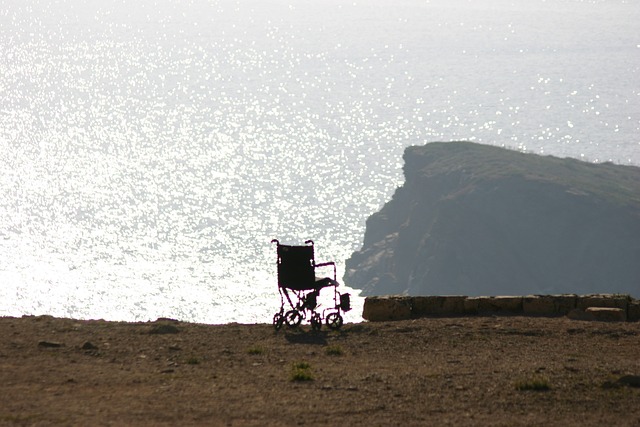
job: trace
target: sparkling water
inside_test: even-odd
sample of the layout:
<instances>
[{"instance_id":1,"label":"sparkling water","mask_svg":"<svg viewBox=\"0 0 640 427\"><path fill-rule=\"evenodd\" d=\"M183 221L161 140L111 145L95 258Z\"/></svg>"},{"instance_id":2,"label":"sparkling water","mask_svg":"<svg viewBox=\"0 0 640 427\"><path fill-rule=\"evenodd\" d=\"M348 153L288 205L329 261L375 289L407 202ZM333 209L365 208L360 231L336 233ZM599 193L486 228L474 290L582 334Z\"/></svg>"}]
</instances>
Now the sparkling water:
<instances>
[{"instance_id":1,"label":"sparkling water","mask_svg":"<svg viewBox=\"0 0 640 427\"><path fill-rule=\"evenodd\" d=\"M435 141L464 139L531 152L634 165L640 164L640 3L629 0L468 0L284 1L278 0L160 1L0 0L0 315L42 314L129 321L171 317L194 322L269 322L279 307L273 238L292 245L315 240L317 261L337 261L339 279L347 257L361 246L367 217L382 205L402 182L402 154L405 147ZM360 321L362 300L354 289L340 288L353 294L355 308L345 321Z\"/></svg>"}]
</instances>

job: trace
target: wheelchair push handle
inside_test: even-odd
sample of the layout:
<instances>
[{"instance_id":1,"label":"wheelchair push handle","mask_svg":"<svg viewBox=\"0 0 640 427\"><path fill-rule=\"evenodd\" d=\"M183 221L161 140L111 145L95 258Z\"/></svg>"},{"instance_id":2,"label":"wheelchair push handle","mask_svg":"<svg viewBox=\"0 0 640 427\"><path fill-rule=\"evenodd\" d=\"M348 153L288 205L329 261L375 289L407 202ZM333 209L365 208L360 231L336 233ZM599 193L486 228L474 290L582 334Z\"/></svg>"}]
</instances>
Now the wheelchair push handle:
<instances>
[{"instance_id":1,"label":"wheelchair push handle","mask_svg":"<svg viewBox=\"0 0 640 427\"><path fill-rule=\"evenodd\" d=\"M271 242L272 244L275 243L278 245L280 244L278 239L272 239ZM308 240L304 242L306 243L304 244L311 244L313 247L314 243L313 240Z\"/></svg>"}]
</instances>

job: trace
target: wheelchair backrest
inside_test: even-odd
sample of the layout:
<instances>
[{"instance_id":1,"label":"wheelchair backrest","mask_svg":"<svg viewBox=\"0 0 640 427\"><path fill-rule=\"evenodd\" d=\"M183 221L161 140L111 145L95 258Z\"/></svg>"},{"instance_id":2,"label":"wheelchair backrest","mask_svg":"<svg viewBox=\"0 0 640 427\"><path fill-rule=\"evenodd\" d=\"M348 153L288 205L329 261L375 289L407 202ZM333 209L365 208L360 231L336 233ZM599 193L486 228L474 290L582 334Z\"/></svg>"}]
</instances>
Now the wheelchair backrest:
<instances>
[{"instance_id":1,"label":"wheelchair backrest","mask_svg":"<svg viewBox=\"0 0 640 427\"><path fill-rule=\"evenodd\" d=\"M314 253L314 246L298 246L278 245L278 283L280 287L297 290L315 289L315 275L314 270L315 266Z\"/></svg>"}]
</instances>

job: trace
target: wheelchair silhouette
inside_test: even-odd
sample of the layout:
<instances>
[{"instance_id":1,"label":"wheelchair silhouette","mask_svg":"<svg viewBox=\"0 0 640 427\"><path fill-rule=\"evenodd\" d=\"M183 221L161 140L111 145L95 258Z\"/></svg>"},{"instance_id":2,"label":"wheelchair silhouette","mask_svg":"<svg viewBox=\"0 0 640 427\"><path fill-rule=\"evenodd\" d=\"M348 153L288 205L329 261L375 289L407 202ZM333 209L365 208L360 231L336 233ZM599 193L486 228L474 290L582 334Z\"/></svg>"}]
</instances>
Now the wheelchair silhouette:
<instances>
[{"instance_id":1,"label":"wheelchair silhouette","mask_svg":"<svg viewBox=\"0 0 640 427\"><path fill-rule=\"evenodd\" d=\"M312 240L306 240L304 246L281 245L277 239L273 239L271 243L277 243L277 266L278 288L281 299L281 308L273 317L273 325L277 331L285 324L291 328L297 327L305 320L309 321L313 330L320 331L324 322L332 330L340 329L343 324L343 317L341 313L351 310L349 293L342 294L337 291L339 284L336 279L336 266L334 262L328 262L316 264L314 254L314 244ZM323 289L333 289L333 307L321 309L318 299ZM315 269L329 266L333 266L333 277L317 277Z\"/></svg>"}]
</instances>

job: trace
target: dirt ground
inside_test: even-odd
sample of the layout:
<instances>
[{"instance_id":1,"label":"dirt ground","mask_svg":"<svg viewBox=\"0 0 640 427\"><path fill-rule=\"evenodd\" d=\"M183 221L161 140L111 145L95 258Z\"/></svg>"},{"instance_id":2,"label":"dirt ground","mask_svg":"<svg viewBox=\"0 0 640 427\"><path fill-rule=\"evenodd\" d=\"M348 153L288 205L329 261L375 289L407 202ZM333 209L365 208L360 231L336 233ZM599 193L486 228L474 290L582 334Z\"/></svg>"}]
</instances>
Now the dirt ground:
<instances>
[{"instance_id":1,"label":"dirt ground","mask_svg":"<svg viewBox=\"0 0 640 427\"><path fill-rule=\"evenodd\" d=\"M492 317L430 318L396 322L345 324L340 331L311 331L309 326L277 331L270 325L210 325L185 323L164 319L148 323L121 323L40 317L0 318L0 425L167 426L181 425L248 426L323 425L376 426L451 425L640 426L640 323L583 322L562 318Z\"/></svg>"}]
</instances>

